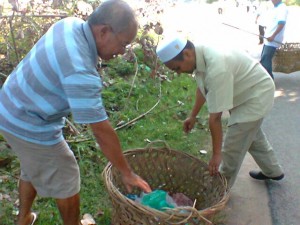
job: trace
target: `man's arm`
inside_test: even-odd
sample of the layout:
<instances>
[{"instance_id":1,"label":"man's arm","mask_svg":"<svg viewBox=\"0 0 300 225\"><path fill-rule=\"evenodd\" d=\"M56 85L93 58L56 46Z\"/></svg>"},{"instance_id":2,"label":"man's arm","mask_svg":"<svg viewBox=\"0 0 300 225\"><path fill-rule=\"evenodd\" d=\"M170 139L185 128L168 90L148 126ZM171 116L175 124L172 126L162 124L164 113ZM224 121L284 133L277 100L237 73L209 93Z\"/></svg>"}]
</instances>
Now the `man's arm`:
<instances>
[{"instance_id":1,"label":"man's arm","mask_svg":"<svg viewBox=\"0 0 300 225\"><path fill-rule=\"evenodd\" d=\"M213 152L212 158L211 159L209 163L209 170L211 175L215 175L218 174L219 165L220 165L222 159L221 155L222 145L223 132L222 134L222 121L221 123L222 112L218 113L211 113L209 117L209 126L212 138Z\"/></svg>"},{"instance_id":2,"label":"man's arm","mask_svg":"<svg viewBox=\"0 0 300 225\"><path fill-rule=\"evenodd\" d=\"M104 154L109 161L119 170L122 175L124 184L130 193L132 186L138 186L146 192L150 192L151 190L148 184L138 176L134 174L129 165L123 154L119 140L118 136L108 120L106 120L101 122L90 124L90 126L97 141Z\"/></svg>"},{"instance_id":3,"label":"man's arm","mask_svg":"<svg viewBox=\"0 0 300 225\"><path fill-rule=\"evenodd\" d=\"M195 102L193 108L189 117L184 121L183 128L186 133L190 132L194 126L194 125L196 121L196 117L201 109L203 105L206 101L205 97L204 97L199 88L197 88L196 93L196 97Z\"/></svg>"},{"instance_id":4,"label":"man's arm","mask_svg":"<svg viewBox=\"0 0 300 225\"><path fill-rule=\"evenodd\" d=\"M280 33L280 32L283 28L285 25L285 23L282 23L278 24L277 28L271 36L266 39L270 42L274 41L275 38L278 33Z\"/></svg>"},{"instance_id":5,"label":"man's arm","mask_svg":"<svg viewBox=\"0 0 300 225\"><path fill-rule=\"evenodd\" d=\"M191 117L196 117L199 112L206 101L206 100L199 88L197 88L196 93L196 98L195 103L192 110L191 115Z\"/></svg>"}]
</instances>

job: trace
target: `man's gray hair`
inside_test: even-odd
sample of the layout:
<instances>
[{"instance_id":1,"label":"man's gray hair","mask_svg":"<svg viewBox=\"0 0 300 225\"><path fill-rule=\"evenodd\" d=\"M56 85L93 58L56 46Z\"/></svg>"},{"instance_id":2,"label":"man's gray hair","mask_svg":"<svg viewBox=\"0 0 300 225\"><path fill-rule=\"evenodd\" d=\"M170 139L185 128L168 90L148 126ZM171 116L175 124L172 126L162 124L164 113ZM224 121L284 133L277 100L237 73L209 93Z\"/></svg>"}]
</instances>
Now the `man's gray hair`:
<instances>
[{"instance_id":1,"label":"man's gray hair","mask_svg":"<svg viewBox=\"0 0 300 225\"><path fill-rule=\"evenodd\" d=\"M125 1L121 0L106 0L100 4L88 18L88 22L90 26L97 25L107 25L111 26L111 27L115 33L120 33L124 31L129 28L132 24L136 24L137 22L134 11L133 10Z\"/></svg>"}]
</instances>

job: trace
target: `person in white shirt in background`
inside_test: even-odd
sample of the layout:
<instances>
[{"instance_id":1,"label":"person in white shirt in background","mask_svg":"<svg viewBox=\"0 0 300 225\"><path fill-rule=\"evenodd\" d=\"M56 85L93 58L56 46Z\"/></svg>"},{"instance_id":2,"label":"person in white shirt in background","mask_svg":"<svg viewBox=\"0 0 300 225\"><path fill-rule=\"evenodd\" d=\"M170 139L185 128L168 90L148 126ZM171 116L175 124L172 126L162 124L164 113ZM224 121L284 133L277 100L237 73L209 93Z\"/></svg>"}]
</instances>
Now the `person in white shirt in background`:
<instances>
[{"instance_id":1,"label":"person in white shirt in background","mask_svg":"<svg viewBox=\"0 0 300 225\"><path fill-rule=\"evenodd\" d=\"M264 38L266 26L266 18L265 18L267 13L270 8L269 1L265 1L267 2L260 2L258 8L257 7L257 12L255 20L255 24L259 25L258 26L259 34L260 35L259 40L259 45L263 44L264 42Z\"/></svg>"},{"instance_id":2,"label":"person in white shirt in background","mask_svg":"<svg viewBox=\"0 0 300 225\"><path fill-rule=\"evenodd\" d=\"M263 66L268 72L270 76L274 79L274 77L272 71L272 60L277 48L280 47L284 37L285 26L287 19L288 11L286 5L280 0L272 0L272 2L274 6L271 10L269 10L267 15L266 16L266 26L264 44L261 56L261 58L260 62Z\"/></svg>"}]
</instances>

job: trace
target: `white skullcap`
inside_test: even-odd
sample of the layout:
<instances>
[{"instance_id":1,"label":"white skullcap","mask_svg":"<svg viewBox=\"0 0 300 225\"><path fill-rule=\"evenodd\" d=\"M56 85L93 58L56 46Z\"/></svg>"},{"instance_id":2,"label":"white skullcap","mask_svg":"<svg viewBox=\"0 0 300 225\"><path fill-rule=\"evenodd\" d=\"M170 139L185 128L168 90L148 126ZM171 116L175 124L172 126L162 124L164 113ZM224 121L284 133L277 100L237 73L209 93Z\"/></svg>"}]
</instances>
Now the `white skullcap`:
<instances>
[{"instance_id":1,"label":"white skullcap","mask_svg":"<svg viewBox=\"0 0 300 225\"><path fill-rule=\"evenodd\" d=\"M173 37L174 38L170 38L163 41L158 46L156 50L156 52L160 60L164 63L169 61L178 55L184 48L186 46L187 40L183 38Z\"/></svg>"}]
</instances>

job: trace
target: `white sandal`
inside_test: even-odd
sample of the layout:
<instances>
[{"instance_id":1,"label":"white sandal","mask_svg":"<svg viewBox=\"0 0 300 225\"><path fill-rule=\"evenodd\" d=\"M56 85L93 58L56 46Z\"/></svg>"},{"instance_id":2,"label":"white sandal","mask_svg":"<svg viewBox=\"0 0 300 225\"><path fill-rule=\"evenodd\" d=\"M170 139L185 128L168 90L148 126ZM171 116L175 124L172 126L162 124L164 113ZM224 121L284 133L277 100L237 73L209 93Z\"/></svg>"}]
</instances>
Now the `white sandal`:
<instances>
[{"instance_id":1,"label":"white sandal","mask_svg":"<svg viewBox=\"0 0 300 225\"><path fill-rule=\"evenodd\" d=\"M34 225L34 224L37 219L37 214L35 212L31 212L31 214L33 217L33 219L30 225Z\"/></svg>"}]
</instances>

